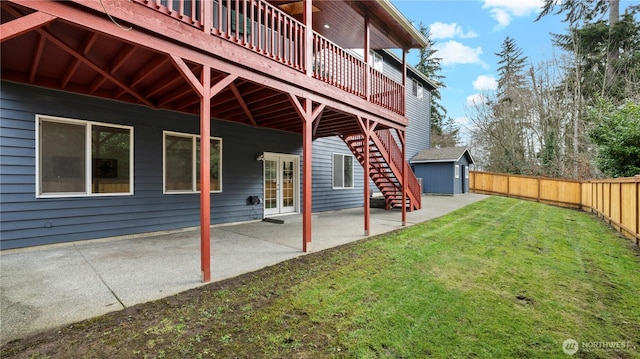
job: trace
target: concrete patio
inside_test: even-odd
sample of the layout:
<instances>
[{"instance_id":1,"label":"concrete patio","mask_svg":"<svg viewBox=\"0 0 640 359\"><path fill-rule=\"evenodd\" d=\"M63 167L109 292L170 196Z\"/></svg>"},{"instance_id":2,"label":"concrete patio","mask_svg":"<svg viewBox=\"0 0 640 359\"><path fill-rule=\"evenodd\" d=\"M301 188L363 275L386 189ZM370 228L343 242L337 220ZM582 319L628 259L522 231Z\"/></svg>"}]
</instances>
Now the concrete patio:
<instances>
[{"instance_id":1,"label":"concrete patio","mask_svg":"<svg viewBox=\"0 0 640 359\"><path fill-rule=\"evenodd\" d=\"M0 316L1 344L39 331L73 323L137 304L169 296L202 285L200 268L199 229L146 236L104 239L5 251L0 252L0 276L1 309ZM302 222L299 216L288 219L282 224L255 222L213 227L211 231L211 247L212 281L217 281L255 270L302 255ZM313 241L310 249L315 252L365 238L363 234L363 208L312 214ZM487 197L482 195L468 194L457 196L424 196L422 210L407 213L407 226L438 217ZM371 209L371 236L402 228L400 210Z\"/></svg>"}]
</instances>

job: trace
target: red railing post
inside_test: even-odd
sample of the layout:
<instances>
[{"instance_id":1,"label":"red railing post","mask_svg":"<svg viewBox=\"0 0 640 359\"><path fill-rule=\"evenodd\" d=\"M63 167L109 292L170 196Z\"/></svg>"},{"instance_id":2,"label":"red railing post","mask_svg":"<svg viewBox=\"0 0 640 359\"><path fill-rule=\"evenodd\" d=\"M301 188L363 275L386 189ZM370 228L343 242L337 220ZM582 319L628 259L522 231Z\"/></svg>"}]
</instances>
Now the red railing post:
<instances>
[{"instance_id":1,"label":"red railing post","mask_svg":"<svg viewBox=\"0 0 640 359\"><path fill-rule=\"evenodd\" d=\"M203 30L206 34L210 34L212 30L213 26L213 3L209 1L201 1L201 21L203 25Z\"/></svg>"}]
</instances>

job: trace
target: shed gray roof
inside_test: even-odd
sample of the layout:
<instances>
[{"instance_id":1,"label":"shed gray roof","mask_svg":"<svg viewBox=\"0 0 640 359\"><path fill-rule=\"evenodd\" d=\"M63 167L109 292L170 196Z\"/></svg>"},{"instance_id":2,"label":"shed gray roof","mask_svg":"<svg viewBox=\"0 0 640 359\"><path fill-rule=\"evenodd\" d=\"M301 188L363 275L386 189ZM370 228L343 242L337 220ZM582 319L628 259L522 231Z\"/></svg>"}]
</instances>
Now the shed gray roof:
<instances>
[{"instance_id":1,"label":"shed gray roof","mask_svg":"<svg viewBox=\"0 0 640 359\"><path fill-rule=\"evenodd\" d=\"M459 160L465 153L468 155L470 163L474 163L473 159L470 153L466 147L448 147L444 148L434 148L423 150L417 154L411 159L410 163L433 162L454 162Z\"/></svg>"}]
</instances>

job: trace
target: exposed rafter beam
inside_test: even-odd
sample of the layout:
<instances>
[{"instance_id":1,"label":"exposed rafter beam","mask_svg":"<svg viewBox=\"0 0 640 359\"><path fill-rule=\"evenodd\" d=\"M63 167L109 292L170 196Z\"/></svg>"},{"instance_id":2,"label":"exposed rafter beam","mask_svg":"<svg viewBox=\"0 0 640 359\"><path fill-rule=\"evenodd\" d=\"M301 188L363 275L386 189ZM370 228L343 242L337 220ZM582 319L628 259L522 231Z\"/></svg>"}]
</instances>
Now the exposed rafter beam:
<instances>
[{"instance_id":1,"label":"exposed rafter beam","mask_svg":"<svg viewBox=\"0 0 640 359\"><path fill-rule=\"evenodd\" d=\"M117 57L111 62L109 73L113 75L136 51L137 47L130 45L126 45L124 49L119 52ZM98 77L94 82L91 87L90 94L94 93L106 80L104 77Z\"/></svg>"},{"instance_id":2,"label":"exposed rafter beam","mask_svg":"<svg viewBox=\"0 0 640 359\"><path fill-rule=\"evenodd\" d=\"M29 83L32 84L34 83L37 72L46 40L45 36L44 36L40 34L39 37L38 45L34 55L33 62L32 61L29 77Z\"/></svg>"},{"instance_id":3,"label":"exposed rafter beam","mask_svg":"<svg viewBox=\"0 0 640 359\"><path fill-rule=\"evenodd\" d=\"M42 29L37 29L38 32L59 47L74 57L78 59L86 65L111 81L133 96L139 101L151 108L156 108L156 106L118 79L113 76L96 64L74 49L56 36Z\"/></svg>"},{"instance_id":4,"label":"exposed rafter beam","mask_svg":"<svg viewBox=\"0 0 640 359\"><path fill-rule=\"evenodd\" d=\"M232 82L229 86L234 95L238 101L244 112L248 118L251 124L255 127L259 126L258 125L252 114L237 88Z\"/></svg>"},{"instance_id":5,"label":"exposed rafter beam","mask_svg":"<svg viewBox=\"0 0 640 359\"><path fill-rule=\"evenodd\" d=\"M156 58L147 64L139 71L137 76L130 82L130 87L134 87L146 79L150 75L152 74L169 60L167 56L157 56Z\"/></svg>"},{"instance_id":6,"label":"exposed rafter beam","mask_svg":"<svg viewBox=\"0 0 640 359\"><path fill-rule=\"evenodd\" d=\"M63 89L67 86L69 82L77 70L81 62L79 58L74 58L72 64L68 67L66 72L62 80L60 87ZM86 39L82 54L85 56L89 53L91 48L95 42L98 36L98 34L94 32Z\"/></svg>"},{"instance_id":7,"label":"exposed rafter beam","mask_svg":"<svg viewBox=\"0 0 640 359\"><path fill-rule=\"evenodd\" d=\"M0 43L23 34L34 29L42 27L55 20L57 18L49 14L38 11L27 15L26 15L0 25ZM3 7L4 9L8 9L8 7Z\"/></svg>"}]
</instances>

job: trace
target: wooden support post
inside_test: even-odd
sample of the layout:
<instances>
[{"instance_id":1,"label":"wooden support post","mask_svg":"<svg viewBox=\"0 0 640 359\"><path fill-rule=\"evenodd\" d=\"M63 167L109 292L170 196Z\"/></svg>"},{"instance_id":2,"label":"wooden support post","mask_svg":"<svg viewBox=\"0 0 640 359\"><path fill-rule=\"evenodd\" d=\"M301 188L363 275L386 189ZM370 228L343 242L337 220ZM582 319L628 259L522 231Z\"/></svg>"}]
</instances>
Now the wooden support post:
<instances>
[{"instance_id":1,"label":"wooden support post","mask_svg":"<svg viewBox=\"0 0 640 359\"><path fill-rule=\"evenodd\" d=\"M200 97L200 235L201 265L202 277L204 282L209 282L211 278L210 251L210 203L210 143L211 99L229 85L233 86L233 81L239 76L235 75L229 75L222 79L212 86L211 83L211 67L203 64L200 81L191 71L185 63L183 59L174 55L169 55L174 64L183 77L191 87Z\"/></svg>"},{"instance_id":2,"label":"wooden support post","mask_svg":"<svg viewBox=\"0 0 640 359\"><path fill-rule=\"evenodd\" d=\"M402 145L402 164L403 162L402 169L402 204L401 202L402 210L402 226L406 226L407 205L406 203L408 198L407 193L407 187L408 167L406 159L406 151L407 153L406 144L406 134L405 130L403 130L400 137Z\"/></svg>"},{"instance_id":3,"label":"wooden support post","mask_svg":"<svg viewBox=\"0 0 640 359\"><path fill-rule=\"evenodd\" d=\"M202 12L202 16L203 30L207 35L211 34L213 27L213 7L214 3L211 1L202 1L201 4Z\"/></svg>"},{"instance_id":4,"label":"wooden support post","mask_svg":"<svg viewBox=\"0 0 640 359\"><path fill-rule=\"evenodd\" d=\"M636 245L640 245L640 235L639 237L640 231L640 181L636 183L636 234ZM620 201L622 202L622 197L621 195ZM622 220L619 221L622 223Z\"/></svg>"},{"instance_id":5,"label":"wooden support post","mask_svg":"<svg viewBox=\"0 0 640 359\"><path fill-rule=\"evenodd\" d=\"M310 251L310 246L312 235L311 224L312 202L312 145L314 128L313 123L320 115L324 111L325 105L323 104L317 106L315 110L313 108L313 103L311 99L304 99L304 106L301 104L296 95L289 93L289 99L302 121L303 137L303 187L302 191L303 201L303 251L306 252Z\"/></svg>"},{"instance_id":6,"label":"wooden support post","mask_svg":"<svg viewBox=\"0 0 640 359\"><path fill-rule=\"evenodd\" d=\"M311 221L312 205L312 161L313 121L311 118L311 100L307 99L305 101L305 118L303 118L303 204L303 252L306 252L310 251L310 245L312 237L312 225Z\"/></svg>"},{"instance_id":7,"label":"wooden support post","mask_svg":"<svg viewBox=\"0 0 640 359\"><path fill-rule=\"evenodd\" d=\"M209 282L211 277L210 254L210 122L211 92L211 72L209 66L203 66L202 73L202 83L203 87L200 112L200 213L201 253L201 263L202 277L204 282Z\"/></svg>"},{"instance_id":8,"label":"wooden support post","mask_svg":"<svg viewBox=\"0 0 640 359\"><path fill-rule=\"evenodd\" d=\"M358 116L358 120L363 136L363 153L364 159L363 163L364 173L363 177L364 185L364 235L369 237L370 231L370 161L370 148L369 143L371 135L371 124L368 119L364 119Z\"/></svg>"}]
</instances>

